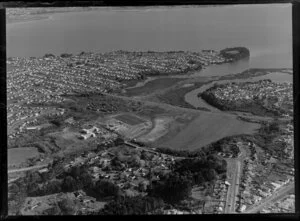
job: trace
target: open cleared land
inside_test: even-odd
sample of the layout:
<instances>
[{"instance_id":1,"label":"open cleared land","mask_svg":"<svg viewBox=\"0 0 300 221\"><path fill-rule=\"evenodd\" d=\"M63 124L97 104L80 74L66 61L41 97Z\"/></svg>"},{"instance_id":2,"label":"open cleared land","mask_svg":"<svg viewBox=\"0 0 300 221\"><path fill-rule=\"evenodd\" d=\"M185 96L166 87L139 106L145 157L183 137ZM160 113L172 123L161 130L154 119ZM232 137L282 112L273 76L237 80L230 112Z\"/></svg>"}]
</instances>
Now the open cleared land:
<instances>
[{"instance_id":1,"label":"open cleared land","mask_svg":"<svg viewBox=\"0 0 300 221\"><path fill-rule=\"evenodd\" d=\"M131 88L127 90L125 95L130 96L136 96L147 95L157 91L165 89L174 85L178 82L186 79L182 78L160 78L158 79L157 79L147 82L144 86L140 87Z\"/></svg>"},{"instance_id":2,"label":"open cleared land","mask_svg":"<svg viewBox=\"0 0 300 221\"><path fill-rule=\"evenodd\" d=\"M77 211L84 207L88 211L97 211L104 207L105 202L100 202L96 201L93 197L89 197L84 195L82 200L76 198L75 193L67 193L65 194L54 194L45 196L35 197L28 197L25 201L23 207L20 211L21 215L63 215L70 214L70 211L72 211L72 215L77 215ZM54 204L57 207L53 207Z\"/></svg>"},{"instance_id":3,"label":"open cleared land","mask_svg":"<svg viewBox=\"0 0 300 221\"><path fill-rule=\"evenodd\" d=\"M8 149L8 167L20 166L21 164L26 162L28 159L36 157L39 155L37 148L31 147L25 147L21 148L16 148Z\"/></svg>"},{"instance_id":4,"label":"open cleared land","mask_svg":"<svg viewBox=\"0 0 300 221\"><path fill-rule=\"evenodd\" d=\"M130 113L124 112L124 113L108 115L103 118L96 120L100 123L106 128L111 131L113 131L117 134L127 138L132 139L142 135L150 131L152 127L151 117L150 117L143 115L137 115L134 113Z\"/></svg>"},{"instance_id":5,"label":"open cleared land","mask_svg":"<svg viewBox=\"0 0 300 221\"><path fill-rule=\"evenodd\" d=\"M137 117L132 115L126 114L121 114L123 115L119 115L115 117L117 119L121 121L130 125L135 125L145 122L145 121L140 118Z\"/></svg>"},{"instance_id":6,"label":"open cleared land","mask_svg":"<svg viewBox=\"0 0 300 221\"><path fill-rule=\"evenodd\" d=\"M225 116L206 113L202 113L201 115L192 122L184 129L178 134L172 138L167 141L163 143L163 145L175 149L196 150L194 149L200 148L210 143L218 140L224 137L233 135L244 134L250 134L259 128L259 124L245 122L238 120L233 116L223 115Z\"/></svg>"},{"instance_id":7,"label":"open cleared land","mask_svg":"<svg viewBox=\"0 0 300 221\"><path fill-rule=\"evenodd\" d=\"M162 117L160 118L156 118L154 121L154 127L149 133L144 136L140 137L139 140L146 142L151 142L156 140L160 137L164 136L168 131L168 125L172 120L172 118L166 117Z\"/></svg>"}]
</instances>

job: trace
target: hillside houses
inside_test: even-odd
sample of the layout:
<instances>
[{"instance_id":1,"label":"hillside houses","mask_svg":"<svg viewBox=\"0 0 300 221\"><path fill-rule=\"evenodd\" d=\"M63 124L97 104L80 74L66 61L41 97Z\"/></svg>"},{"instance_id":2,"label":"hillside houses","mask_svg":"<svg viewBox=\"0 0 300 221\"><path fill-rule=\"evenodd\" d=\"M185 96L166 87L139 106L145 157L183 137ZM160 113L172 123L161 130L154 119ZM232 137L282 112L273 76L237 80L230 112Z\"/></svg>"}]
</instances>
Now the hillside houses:
<instances>
[{"instance_id":1,"label":"hillside houses","mask_svg":"<svg viewBox=\"0 0 300 221\"><path fill-rule=\"evenodd\" d=\"M248 82L236 84L237 83L231 83L225 84L219 87L216 86L207 90L205 93L210 93L216 101L214 102L219 102L227 106L232 106L241 107L247 104L251 104L254 102L260 103L265 109L274 111L275 109L282 116L286 115L291 116L293 112L293 106L292 83L275 83L268 80L261 80L257 82Z\"/></svg>"}]
</instances>

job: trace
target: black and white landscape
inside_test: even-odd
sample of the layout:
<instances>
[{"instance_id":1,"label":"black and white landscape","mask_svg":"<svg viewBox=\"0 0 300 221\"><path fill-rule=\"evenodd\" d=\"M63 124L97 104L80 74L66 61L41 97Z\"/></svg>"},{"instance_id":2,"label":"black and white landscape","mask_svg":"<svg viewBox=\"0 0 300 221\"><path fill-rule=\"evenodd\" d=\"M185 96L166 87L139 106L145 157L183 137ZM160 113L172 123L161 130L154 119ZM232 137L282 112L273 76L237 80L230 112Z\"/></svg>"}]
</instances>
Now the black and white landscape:
<instances>
[{"instance_id":1,"label":"black and white landscape","mask_svg":"<svg viewBox=\"0 0 300 221\"><path fill-rule=\"evenodd\" d=\"M295 213L294 164L293 91L291 4L273 4L268 5L185 6L135 7L10 8L6 9L7 62L8 176L8 199L9 215L71 215L184 214L281 213Z\"/></svg>"}]
</instances>

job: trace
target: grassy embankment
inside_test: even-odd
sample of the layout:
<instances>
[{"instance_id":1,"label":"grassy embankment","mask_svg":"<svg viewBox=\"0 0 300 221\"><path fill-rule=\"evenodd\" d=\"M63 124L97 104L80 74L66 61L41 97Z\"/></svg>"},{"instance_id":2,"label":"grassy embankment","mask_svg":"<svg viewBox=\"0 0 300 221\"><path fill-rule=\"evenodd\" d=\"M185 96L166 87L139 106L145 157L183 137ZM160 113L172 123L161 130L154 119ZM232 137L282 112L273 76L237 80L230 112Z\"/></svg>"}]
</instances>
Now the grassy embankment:
<instances>
[{"instance_id":1,"label":"grassy embankment","mask_svg":"<svg viewBox=\"0 0 300 221\"><path fill-rule=\"evenodd\" d=\"M210 82L194 82L192 86L188 87L181 87L173 88L165 93L156 95L154 98L157 101L169 104L176 106L187 108L196 109L207 111L209 111L208 109L199 107L197 108L186 102L184 96L191 91L196 89Z\"/></svg>"},{"instance_id":2,"label":"grassy embankment","mask_svg":"<svg viewBox=\"0 0 300 221\"><path fill-rule=\"evenodd\" d=\"M158 78L160 79L155 79L146 83L146 84L141 87L139 87L128 89L124 95L129 96L136 96L147 95L158 91L159 90L163 90L172 86L181 81L186 80L183 78Z\"/></svg>"},{"instance_id":3,"label":"grassy embankment","mask_svg":"<svg viewBox=\"0 0 300 221\"><path fill-rule=\"evenodd\" d=\"M265 69L251 68L249 69L244 71L240 73L235 74L231 74L223 76L222 76L217 80L225 80L242 79L246 79L248 78L261 76L269 74L269 72L280 71L280 72L283 71L289 70L285 68L280 69L274 68L276 69Z\"/></svg>"}]
</instances>

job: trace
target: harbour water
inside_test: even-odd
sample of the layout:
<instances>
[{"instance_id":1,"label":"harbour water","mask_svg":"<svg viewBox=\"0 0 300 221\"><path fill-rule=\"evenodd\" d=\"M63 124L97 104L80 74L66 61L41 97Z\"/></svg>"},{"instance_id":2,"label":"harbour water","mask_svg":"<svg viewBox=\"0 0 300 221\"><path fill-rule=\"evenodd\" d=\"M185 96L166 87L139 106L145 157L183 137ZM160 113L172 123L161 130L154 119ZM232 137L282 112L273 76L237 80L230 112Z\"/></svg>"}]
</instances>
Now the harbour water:
<instances>
[{"instance_id":1,"label":"harbour water","mask_svg":"<svg viewBox=\"0 0 300 221\"><path fill-rule=\"evenodd\" d=\"M291 4L262 5L240 5L205 7L188 6L184 7L154 7L130 9L114 8L101 8L97 10L51 14L50 18L16 23L7 24L7 56L21 57L42 56L46 53L52 53L58 55L62 53L79 53L83 51L91 51L106 52L116 50L143 51L173 51L180 50L199 51L203 49L212 49L219 50L227 47L244 46L250 49L251 56L248 63L241 63L237 66L229 65L222 67L231 73L246 65L256 68L292 68L292 35ZM210 67L208 71L218 74L224 73L220 66Z\"/></svg>"}]
</instances>

